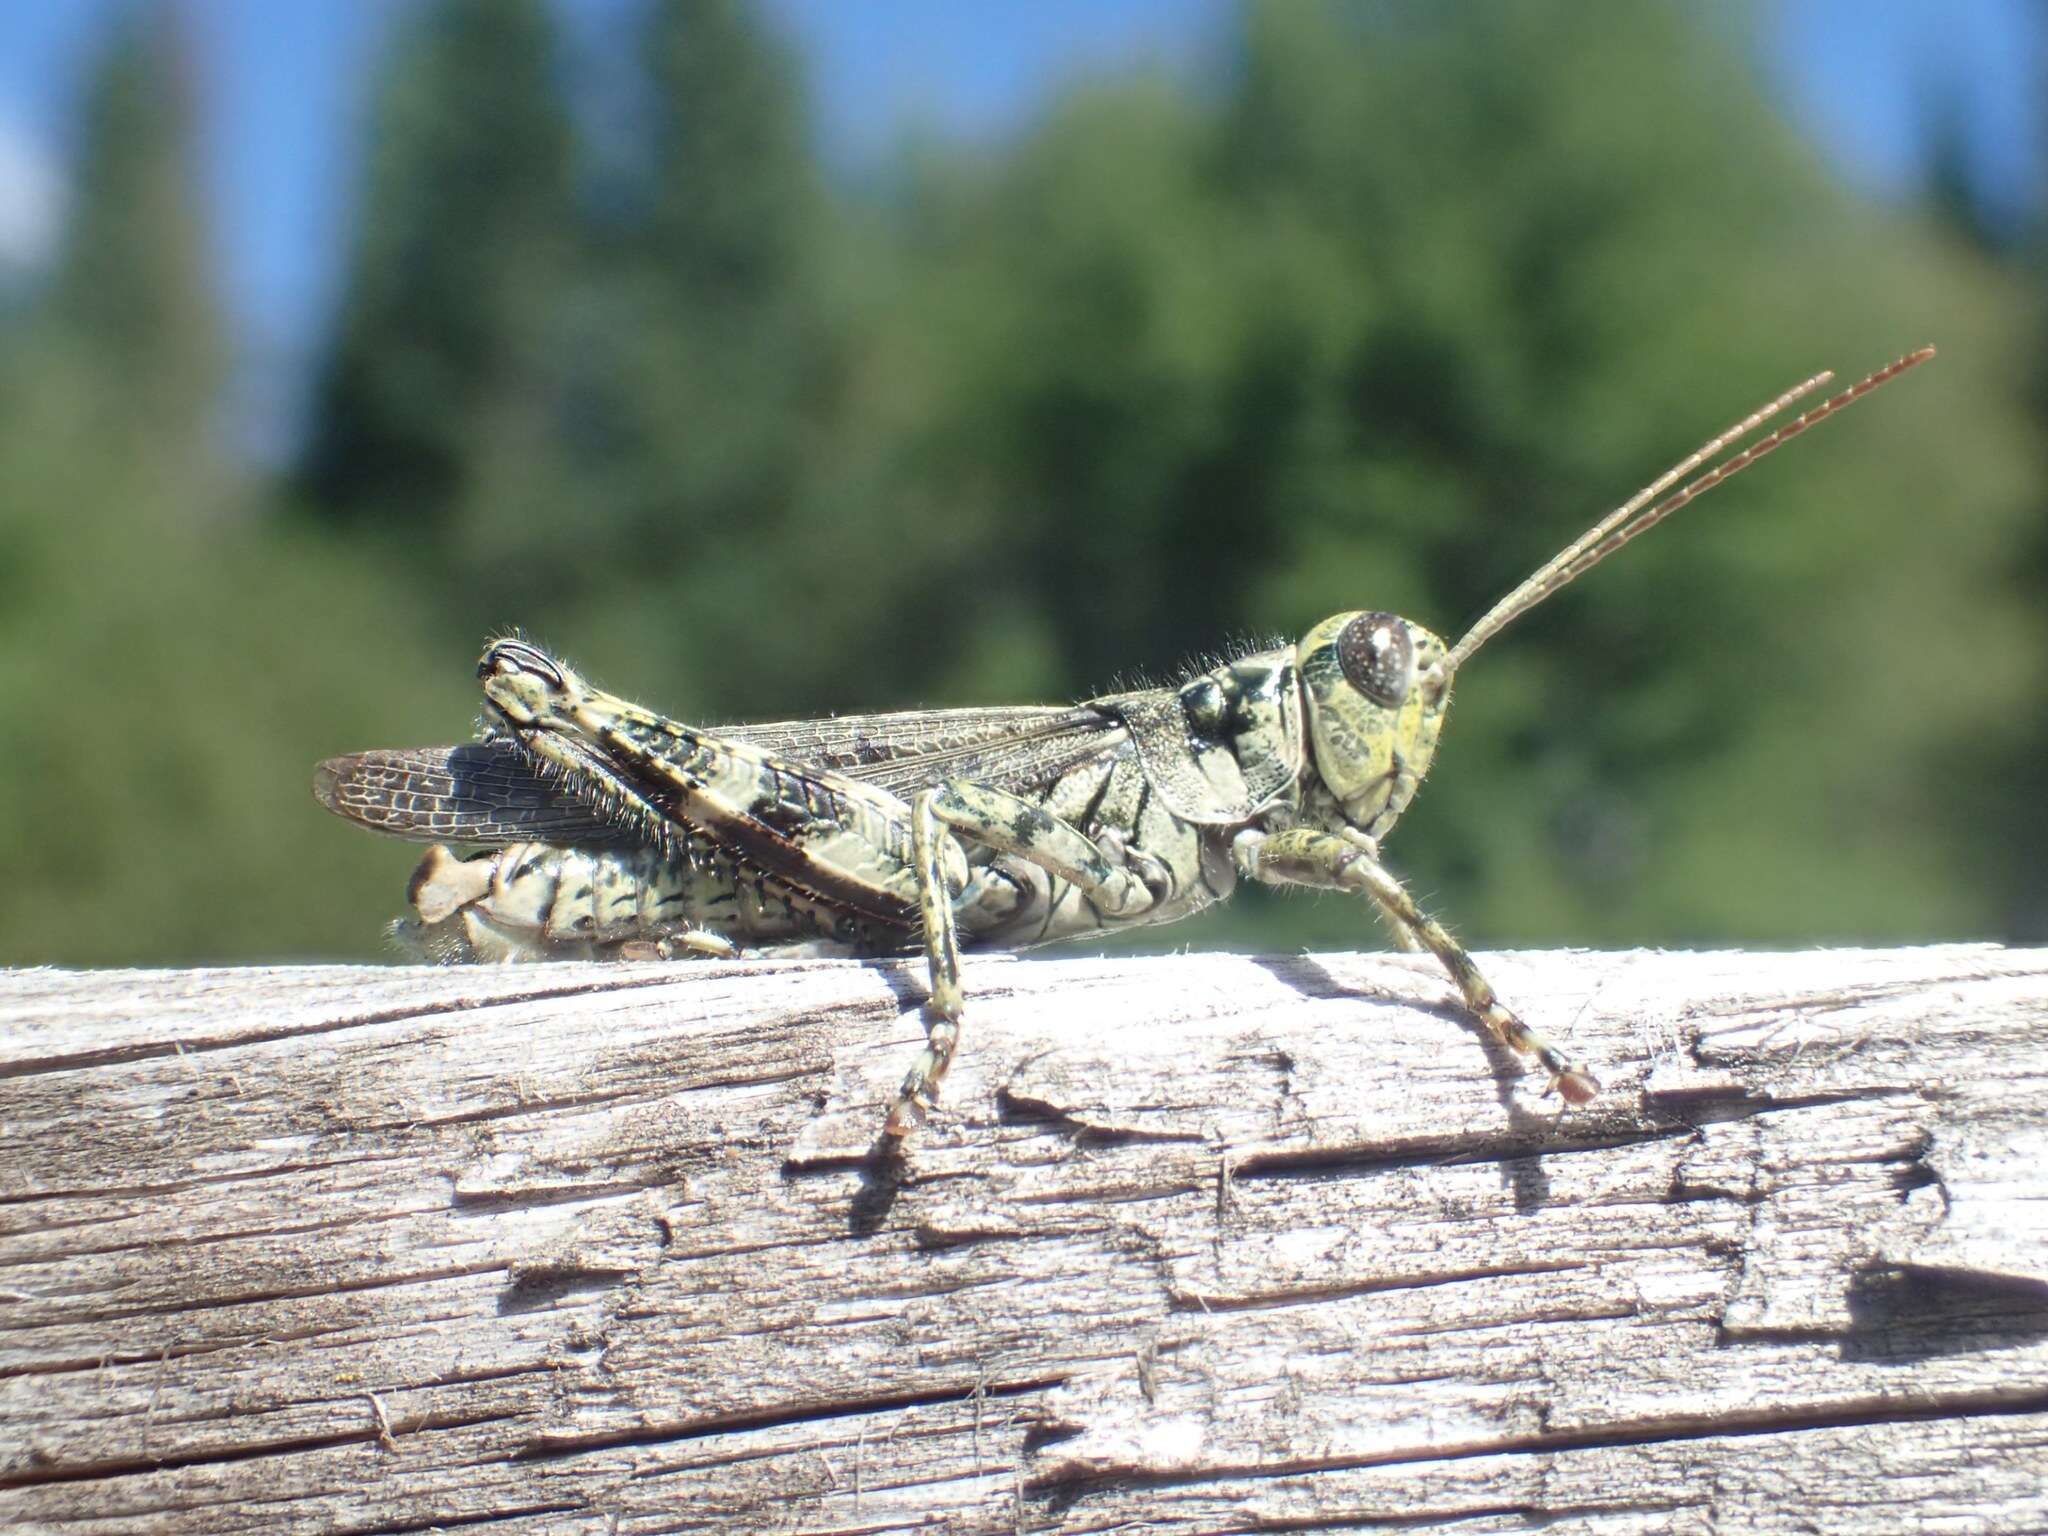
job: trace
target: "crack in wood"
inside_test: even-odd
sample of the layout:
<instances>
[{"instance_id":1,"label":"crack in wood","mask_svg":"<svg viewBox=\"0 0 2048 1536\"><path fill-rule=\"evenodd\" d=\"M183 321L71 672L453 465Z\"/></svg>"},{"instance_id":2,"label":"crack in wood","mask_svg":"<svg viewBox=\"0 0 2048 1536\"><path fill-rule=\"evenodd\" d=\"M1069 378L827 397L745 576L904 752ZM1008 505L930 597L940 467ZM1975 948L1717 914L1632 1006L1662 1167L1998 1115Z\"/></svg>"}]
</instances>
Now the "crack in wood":
<instances>
[{"instance_id":1,"label":"crack in wood","mask_svg":"<svg viewBox=\"0 0 2048 1536\"><path fill-rule=\"evenodd\" d=\"M996 1089L997 1125L1038 1129L1058 1134L1083 1150L1136 1145L1167 1144L1206 1144L1211 1138L1196 1132L1165 1130L1154 1131L1139 1127L1090 1124L1086 1111L1067 1110L1047 1099L1006 1086ZM1177 1106L1163 1104L1120 1106L1119 1113L1134 1115L1171 1110Z\"/></svg>"},{"instance_id":2,"label":"crack in wood","mask_svg":"<svg viewBox=\"0 0 2048 1536\"><path fill-rule=\"evenodd\" d=\"M1403 1145L1384 1151L1363 1148L1338 1150L1308 1149L1297 1151L1266 1150L1239 1152L1231 1163L1231 1179L1239 1184L1267 1180L1315 1179L1331 1174L1341 1179L1410 1170L1530 1163L1673 1140L1690 1132L1691 1126L1656 1126L1605 1135L1575 1134L1547 1143L1516 1138L1478 1144L1452 1136Z\"/></svg>"},{"instance_id":3,"label":"crack in wood","mask_svg":"<svg viewBox=\"0 0 2048 1536\"><path fill-rule=\"evenodd\" d=\"M1504 1266L1485 1266L1433 1274L1392 1276L1341 1284L1306 1286L1288 1290L1228 1295L1170 1287L1172 1310L1180 1312L1198 1311L1207 1314L1306 1305L1386 1293L1484 1282L1515 1276L1563 1273L1588 1267L1584 1261L1562 1260L1554 1262Z\"/></svg>"},{"instance_id":4,"label":"crack in wood","mask_svg":"<svg viewBox=\"0 0 2048 1536\"><path fill-rule=\"evenodd\" d=\"M336 1527L330 1536L425 1536L429 1533L469 1529L559 1514L591 1513L591 1505L581 1500L529 1504L483 1515L451 1518L434 1518L397 1524L381 1523Z\"/></svg>"},{"instance_id":5,"label":"crack in wood","mask_svg":"<svg viewBox=\"0 0 2048 1536\"><path fill-rule=\"evenodd\" d=\"M299 1455L350 1445L379 1443L388 1433L366 1409L360 1413L366 1424L362 1430L270 1441L255 1441L227 1450L192 1455L142 1456L121 1460L46 1467L32 1471L0 1469L0 1489L33 1487L61 1483L98 1482L187 1469L213 1467ZM454 1415L405 1423L404 1435L450 1431L517 1419L520 1414L492 1413L463 1417ZM33 1446L27 1456L32 1465L37 1458Z\"/></svg>"},{"instance_id":6,"label":"crack in wood","mask_svg":"<svg viewBox=\"0 0 2048 1536\"><path fill-rule=\"evenodd\" d=\"M262 1303L385 1291L501 1272L509 1268L507 1259L488 1262L342 1280L309 1280L299 1285L256 1289L231 1295L201 1296L131 1307L104 1305L96 1309L98 1317L112 1321L169 1316L236 1308ZM0 1335L21 1328L38 1328L44 1325L0 1323Z\"/></svg>"},{"instance_id":7,"label":"crack in wood","mask_svg":"<svg viewBox=\"0 0 2048 1536\"><path fill-rule=\"evenodd\" d=\"M793 1411L726 1415L714 1420L644 1427L602 1435L580 1436L544 1430L530 1439L516 1455L522 1461L554 1460L627 1447L659 1446L720 1436L819 1423L923 1407L972 1403L978 1395L983 1400L1012 1400L1041 1395L1067 1383L1064 1375L1009 1382L977 1382L964 1389L883 1395L808 1406Z\"/></svg>"},{"instance_id":8,"label":"crack in wood","mask_svg":"<svg viewBox=\"0 0 2048 1536\"><path fill-rule=\"evenodd\" d=\"M2030 1415L2048 1411L2048 1391L2033 1387L2007 1392L1961 1394L1952 1399L1904 1405L1874 1401L1861 1409L1848 1404L1835 1411L1738 1411L1714 1419L1676 1417L1598 1431L1550 1433L1394 1452L1379 1456L1325 1457L1306 1456L1240 1464L1212 1463L1198 1470L1151 1471L1141 1468L1054 1471L1026 1481L1027 1492L1049 1499L1061 1494L1085 1495L1090 1489L1119 1487L1166 1488L1234 1480L1256 1481L1369 1467L1445 1464L1487 1457L1534 1457L1700 1440L1761 1438L1833 1430L1963 1419Z\"/></svg>"},{"instance_id":9,"label":"crack in wood","mask_svg":"<svg viewBox=\"0 0 2048 1536\"><path fill-rule=\"evenodd\" d=\"M229 1171L211 1175L198 1175L159 1184L95 1184L70 1188L52 1186L17 1192L0 1191L0 1208L75 1200L170 1199L201 1190L271 1179L316 1174L405 1161L401 1154L377 1153L310 1162L279 1164L257 1169ZM44 1232L74 1228L87 1228L107 1222L104 1216L91 1216L72 1221L38 1221L38 1230ZM0 1256L0 1268L14 1261Z\"/></svg>"}]
</instances>

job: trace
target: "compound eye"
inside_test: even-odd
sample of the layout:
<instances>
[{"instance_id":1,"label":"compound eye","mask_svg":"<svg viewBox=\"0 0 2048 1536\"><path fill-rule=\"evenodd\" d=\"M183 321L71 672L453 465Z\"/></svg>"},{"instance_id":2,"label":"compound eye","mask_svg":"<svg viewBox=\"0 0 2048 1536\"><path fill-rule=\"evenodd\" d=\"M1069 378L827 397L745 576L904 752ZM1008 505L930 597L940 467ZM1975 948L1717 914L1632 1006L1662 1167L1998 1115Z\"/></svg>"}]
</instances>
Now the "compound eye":
<instances>
[{"instance_id":1,"label":"compound eye","mask_svg":"<svg viewBox=\"0 0 2048 1536\"><path fill-rule=\"evenodd\" d=\"M1394 614L1376 611L1353 618L1338 635L1337 646L1340 665L1347 680L1372 701L1388 708L1398 708L1406 699L1412 686L1414 671L1413 647L1406 622Z\"/></svg>"}]
</instances>

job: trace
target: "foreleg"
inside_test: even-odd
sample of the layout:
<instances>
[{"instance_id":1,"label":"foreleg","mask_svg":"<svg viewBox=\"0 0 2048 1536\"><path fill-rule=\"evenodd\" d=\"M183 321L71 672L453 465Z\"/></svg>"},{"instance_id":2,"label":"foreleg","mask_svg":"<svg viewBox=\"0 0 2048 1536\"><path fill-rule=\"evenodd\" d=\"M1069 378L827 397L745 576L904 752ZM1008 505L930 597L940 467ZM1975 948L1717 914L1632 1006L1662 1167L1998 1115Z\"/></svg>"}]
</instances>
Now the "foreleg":
<instances>
[{"instance_id":1,"label":"foreleg","mask_svg":"<svg viewBox=\"0 0 2048 1536\"><path fill-rule=\"evenodd\" d=\"M1369 898L1392 925L1397 938L1409 937L1438 957L1456 985L1467 1008L1505 1045L1540 1062L1551 1075L1550 1087L1572 1104L1585 1104L1600 1092L1597 1079L1504 1007L1466 950L1417 904L1396 878L1380 863L1372 840L1298 828L1271 834L1251 830L1239 835L1232 848L1241 875L1258 881L1354 891Z\"/></svg>"}]
</instances>

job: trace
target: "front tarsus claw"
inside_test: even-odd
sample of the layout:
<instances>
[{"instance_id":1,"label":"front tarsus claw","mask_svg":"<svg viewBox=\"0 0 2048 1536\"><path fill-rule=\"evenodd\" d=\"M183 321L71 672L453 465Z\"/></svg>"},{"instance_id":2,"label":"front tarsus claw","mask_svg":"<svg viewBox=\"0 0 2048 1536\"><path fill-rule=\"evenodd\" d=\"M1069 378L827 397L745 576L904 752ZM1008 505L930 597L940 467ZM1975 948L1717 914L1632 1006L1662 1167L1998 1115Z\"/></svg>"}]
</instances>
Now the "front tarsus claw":
<instances>
[{"instance_id":1,"label":"front tarsus claw","mask_svg":"<svg viewBox=\"0 0 2048 1536\"><path fill-rule=\"evenodd\" d=\"M1582 1068L1572 1067L1553 1075L1545 1095L1553 1092L1558 1094L1571 1106L1583 1106L1598 1096L1602 1090L1599 1081Z\"/></svg>"},{"instance_id":2,"label":"front tarsus claw","mask_svg":"<svg viewBox=\"0 0 2048 1536\"><path fill-rule=\"evenodd\" d=\"M891 1108L885 1120L884 1135L893 1140L900 1140L926 1123L929 1108L917 1099L906 1093Z\"/></svg>"}]
</instances>

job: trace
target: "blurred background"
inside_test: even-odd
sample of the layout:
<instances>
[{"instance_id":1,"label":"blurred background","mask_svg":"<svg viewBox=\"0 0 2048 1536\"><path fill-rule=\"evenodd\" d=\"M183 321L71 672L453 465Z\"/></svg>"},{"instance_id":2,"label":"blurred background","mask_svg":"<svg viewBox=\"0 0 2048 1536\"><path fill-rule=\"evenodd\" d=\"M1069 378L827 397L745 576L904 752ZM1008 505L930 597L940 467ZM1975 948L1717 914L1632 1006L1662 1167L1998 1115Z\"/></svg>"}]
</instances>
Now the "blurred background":
<instances>
[{"instance_id":1,"label":"blurred background","mask_svg":"<svg viewBox=\"0 0 2048 1536\"><path fill-rule=\"evenodd\" d=\"M1042 0L1013 8L823 0L214 0L8 4L0 31L0 962L88 963L375 957L416 853L333 820L308 795L312 763L337 751L466 739L480 642L516 624L613 689L696 720L1084 697L1352 607L1389 607L1452 636L1529 568L1707 434L1822 365L1858 373L1931 340L1943 357L1696 508L1509 632L1465 674L1435 774L1389 848L1419 894L1478 944L1785 943L2048 937L2048 491L2048 206L2042 9L2026 0L1701 6L1626 0ZM1148 943L1277 947L1380 942L1366 915L1342 899L1253 895Z\"/></svg>"}]
</instances>

